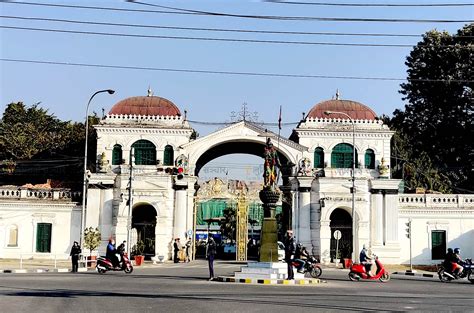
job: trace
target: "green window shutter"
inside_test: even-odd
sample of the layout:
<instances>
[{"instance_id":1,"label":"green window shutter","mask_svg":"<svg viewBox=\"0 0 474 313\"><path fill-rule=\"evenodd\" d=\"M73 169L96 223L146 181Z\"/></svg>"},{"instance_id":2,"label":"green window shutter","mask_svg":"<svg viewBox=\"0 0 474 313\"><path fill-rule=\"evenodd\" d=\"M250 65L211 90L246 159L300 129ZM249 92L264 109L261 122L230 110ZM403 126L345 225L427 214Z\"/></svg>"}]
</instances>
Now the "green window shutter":
<instances>
[{"instance_id":1,"label":"green window shutter","mask_svg":"<svg viewBox=\"0 0 474 313\"><path fill-rule=\"evenodd\" d=\"M120 165L122 162L122 148L120 145L116 144L115 146L114 144L112 155L112 165Z\"/></svg>"},{"instance_id":2,"label":"green window shutter","mask_svg":"<svg viewBox=\"0 0 474 313\"><path fill-rule=\"evenodd\" d=\"M324 166L324 151L322 148L318 147L315 149L314 156L314 167L317 168L323 168Z\"/></svg>"},{"instance_id":3,"label":"green window shutter","mask_svg":"<svg viewBox=\"0 0 474 313\"><path fill-rule=\"evenodd\" d=\"M433 260L437 260L444 259L444 258L446 254L446 231L432 231L431 233L432 245L432 258Z\"/></svg>"},{"instance_id":4,"label":"green window shutter","mask_svg":"<svg viewBox=\"0 0 474 313\"><path fill-rule=\"evenodd\" d=\"M132 145L133 151L134 149L135 164L138 165L156 165L156 149L155 145L151 142L147 140L138 140Z\"/></svg>"},{"instance_id":5,"label":"green window shutter","mask_svg":"<svg viewBox=\"0 0 474 313\"><path fill-rule=\"evenodd\" d=\"M373 150L371 149L367 149L365 155L365 167L369 169L375 169L375 154Z\"/></svg>"},{"instance_id":6,"label":"green window shutter","mask_svg":"<svg viewBox=\"0 0 474 313\"><path fill-rule=\"evenodd\" d=\"M165 145L164 153L163 164L166 166L173 166L174 156L174 151L172 146L171 145L167 145L166 147Z\"/></svg>"},{"instance_id":7,"label":"green window shutter","mask_svg":"<svg viewBox=\"0 0 474 313\"><path fill-rule=\"evenodd\" d=\"M342 143L335 146L331 154L331 167L336 168L352 168L353 154L352 155L353 152L352 145L346 143ZM358 165L357 161L358 159L358 154L356 149L355 154L355 156L356 162L355 166L357 169Z\"/></svg>"},{"instance_id":8,"label":"green window shutter","mask_svg":"<svg viewBox=\"0 0 474 313\"><path fill-rule=\"evenodd\" d=\"M48 223L38 223L37 226L36 250L38 252L44 252L49 253L51 250L51 234L52 224Z\"/></svg>"}]
</instances>

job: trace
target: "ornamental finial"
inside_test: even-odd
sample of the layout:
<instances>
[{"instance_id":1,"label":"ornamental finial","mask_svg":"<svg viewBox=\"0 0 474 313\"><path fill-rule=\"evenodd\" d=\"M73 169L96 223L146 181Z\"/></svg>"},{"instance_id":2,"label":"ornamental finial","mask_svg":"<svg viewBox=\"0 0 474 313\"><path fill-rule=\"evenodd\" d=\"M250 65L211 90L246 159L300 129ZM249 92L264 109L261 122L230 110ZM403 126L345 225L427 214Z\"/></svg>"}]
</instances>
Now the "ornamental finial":
<instances>
[{"instance_id":1,"label":"ornamental finial","mask_svg":"<svg viewBox=\"0 0 474 313\"><path fill-rule=\"evenodd\" d=\"M150 85L147 91L147 96L149 97L153 96L153 92L151 88L151 87Z\"/></svg>"},{"instance_id":2,"label":"ornamental finial","mask_svg":"<svg viewBox=\"0 0 474 313\"><path fill-rule=\"evenodd\" d=\"M338 89L337 88L335 96L336 98L334 99L339 100L340 94Z\"/></svg>"}]
</instances>

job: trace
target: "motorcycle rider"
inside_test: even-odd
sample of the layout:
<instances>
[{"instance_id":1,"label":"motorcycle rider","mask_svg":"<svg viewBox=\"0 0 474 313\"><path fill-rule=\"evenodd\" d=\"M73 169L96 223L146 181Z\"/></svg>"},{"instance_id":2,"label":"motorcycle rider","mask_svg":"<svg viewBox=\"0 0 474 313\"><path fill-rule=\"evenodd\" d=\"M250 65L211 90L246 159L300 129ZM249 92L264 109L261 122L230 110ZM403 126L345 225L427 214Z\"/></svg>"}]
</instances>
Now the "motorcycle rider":
<instances>
[{"instance_id":1,"label":"motorcycle rider","mask_svg":"<svg viewBox=\"0 0 474 313\"><path fill-rule=\"evenodd\" d=\"M110 239L108 245L107 244L106 258L109 259L114 267L118 267L118 260L116 255L117 253L117 251L115 247L115 241L112 237L112 239Z\"/></svg>"},{"instance_id":2,"label":"motorcycle rider","mask_svg":"<svg viewBox=\"0 0 474 313\"><path fill-rule=\"evenodd\" d=\"M119 266L123 264L120 263L123 263L123 255L125 251L125 245L126 241L123 241L118 247L116 251L117 251L116 257L118 258L118 262Z\"/></svg>"},{"instance_id":3,"label":"motorcycle rider","mask_svg":"<svg viewBox=\"0 0 474 313\"><path fill-rule=\"evenodd\" d=\"M364 265L368 276L371 277L372 275L371 271L372 267L372 257L371 259L368 255L368 253L365 243L360 253L360 263Z\"/></svg>"},{"instance_id":4,"label":"motorcycle rider","mask_svg":"<svg viewBox=\"0 0 474 313\"><path fill-rule=\"evenodd\" d=\"M309 256L309 255L305 247L300 243L298 243L296 247L294 258L294 262L296 262L298 263L297 272L300 273L304 273L304 266L306 262L306 260Z\"/></svg>"},{"instance_id":5,"label":"motorcycle rider","mask_svg":"<svg viewBox=\"0 0 474 313\"><path fill-rule=\"evenodd\" d=\"M454 249L453 262L453 274L459 276L462 274L464 261L463 260L460 255L460 248L456 248Z\"/></svg>"},{"instance_id":6,"label":"motorcycle rider","mask_svg":"<svg viewBox=\"0 0 474 313\"><path fill-rule=\"evenodd\" d=\"M454 257L454 253L452 248L448 248L447 251L445 258L443 262L443 266L445 270L446 271L451 273L453 268L452 261L453 263Z\"/></svg>"}]
</instances>

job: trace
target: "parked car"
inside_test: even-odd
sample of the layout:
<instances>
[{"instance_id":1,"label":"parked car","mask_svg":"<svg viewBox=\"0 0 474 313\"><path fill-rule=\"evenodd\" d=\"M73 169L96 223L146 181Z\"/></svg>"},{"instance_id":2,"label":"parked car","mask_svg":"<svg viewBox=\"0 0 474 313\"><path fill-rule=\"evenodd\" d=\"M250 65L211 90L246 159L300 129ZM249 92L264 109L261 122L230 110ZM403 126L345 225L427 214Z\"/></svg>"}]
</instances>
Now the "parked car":
<instances>
[{"instance_id":1,"label":"parked car","mask_svg":"<svg viewBox=\"0 0 474 313\"><path fill-rule=\"evenodd\" d=\"M283 243L284 242L279 241L277 242L278 246L278 259L279 261L283 261L284 260L285 252L285 247Z\"/></svg>"}]
</instances>

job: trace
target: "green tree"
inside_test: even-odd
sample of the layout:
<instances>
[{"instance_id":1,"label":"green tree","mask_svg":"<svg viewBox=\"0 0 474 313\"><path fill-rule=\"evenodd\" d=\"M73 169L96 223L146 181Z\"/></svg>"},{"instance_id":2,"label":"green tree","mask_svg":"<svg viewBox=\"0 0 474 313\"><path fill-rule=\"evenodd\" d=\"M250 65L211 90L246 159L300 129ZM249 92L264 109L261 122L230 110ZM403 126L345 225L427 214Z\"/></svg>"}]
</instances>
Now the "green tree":
<instances>
[{"instance_id":1,"label":"green tree","mask_svg":"<svg viewBox=\"0 0 474 313\"><path fill-rule=\"evenodd\" d=\"M473 73L474 65L473 48L474 24L469 24L462 28L454 35L434 30L428 32L423 36L423 40L416 45L407 58L405 63L408 68L407 82L402 84L400 92L407 103L404 110L396 110L391 121L392 128L401 132L410 146L409 156L415 156L421 161L431 160L433 168L438 168L440 173L447 176L456 190L461 192L463 188L471 189L474 184L472 167L474 163L473 144ZM425 152L425 156L420 155Z\"/></svg>"},{"instance_id":2,"label":"green tree","mask_svg":"<svg viewBox=\"0 0 474 313\"><path fill-rule=\"evenodd\" d=\"M234 242L236 238L236 208L231 206L230 206L223 210L223 215L224 219L221 222L220 228L221 230L221 234L227 238L231 240L231 242Z\"/></svg>"},{"instance_id":3,"label":"green tree","mask_svg":"<svg viewBox=\"0 0 474 313\"><path fill-rule=\"evenodd\" d=\"M98 228L94 228L90 227L84 230L84 247L90 250L90 255L92 255L92 251L98 248L101 242L101 234Z\"/></svg>"}]
</instances>

